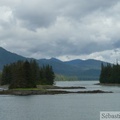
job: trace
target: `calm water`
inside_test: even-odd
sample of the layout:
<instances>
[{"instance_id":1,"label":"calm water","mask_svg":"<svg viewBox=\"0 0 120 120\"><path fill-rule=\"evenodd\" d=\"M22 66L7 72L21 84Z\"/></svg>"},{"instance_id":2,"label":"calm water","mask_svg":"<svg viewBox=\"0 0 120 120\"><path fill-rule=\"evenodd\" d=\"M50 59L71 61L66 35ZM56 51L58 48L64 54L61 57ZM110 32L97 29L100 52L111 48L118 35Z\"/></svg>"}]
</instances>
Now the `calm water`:
<instances>
[{"instance_id":1,"label":"calm water","mask_svg":"<svg viewBox=\"0 0 120 120\"><path fill-rule=\"evenodd\" d=\"M56 84L60 86L83 86L87 87L87 90L98 89L111 91L112 89L115 93L103 94L75 94L57 95L41 95L23 96L1 95L0 98L0 120L99 120L99 117L100 111L120 111L120 87L105 87L93 85L95 82L57 82Z\"/></svg>"}]
</instances>

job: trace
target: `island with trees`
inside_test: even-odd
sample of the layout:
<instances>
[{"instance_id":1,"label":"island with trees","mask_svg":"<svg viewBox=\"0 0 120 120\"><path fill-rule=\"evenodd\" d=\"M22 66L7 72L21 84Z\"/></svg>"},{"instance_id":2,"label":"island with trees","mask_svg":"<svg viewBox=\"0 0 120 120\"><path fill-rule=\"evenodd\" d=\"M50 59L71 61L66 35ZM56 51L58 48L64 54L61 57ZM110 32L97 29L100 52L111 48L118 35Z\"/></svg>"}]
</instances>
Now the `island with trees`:
<instances>
[{"instance_id":1,"label":"island with trees","mask_svg":"<svg viewBox=\"0 0 120 120\"><path fill-rule=\"evenodd\" d=\"M1 74L1 85L5 85L7 84L9 85L9 89L22 88L36 88L38 84L41 85L53 85L54 83L54 81L55 75L53 71L52 66L47 65L45 66L39 67L39 66L35 60L30 60L32 61L25 60L27 61L19 61L14 63L8 64L10 65L5 65Z\"/></svg>"}]
</instances>

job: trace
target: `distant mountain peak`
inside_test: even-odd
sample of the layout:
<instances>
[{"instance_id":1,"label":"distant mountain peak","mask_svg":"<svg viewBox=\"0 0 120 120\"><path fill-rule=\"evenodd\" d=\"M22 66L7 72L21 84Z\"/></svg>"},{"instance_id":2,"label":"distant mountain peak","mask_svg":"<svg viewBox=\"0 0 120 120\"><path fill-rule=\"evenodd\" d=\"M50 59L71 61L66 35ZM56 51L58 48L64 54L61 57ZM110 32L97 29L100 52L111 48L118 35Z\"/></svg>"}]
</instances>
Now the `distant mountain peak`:
<instances>
[{"instance_id":1,"label":"distant mountain peak","mask_svg":"<svg viewBox=\"0 0 120 120\"><path fill-rule=\"evenodd\" d=\"M8 51L2 47L0 47L0 51Z\"/></svg>"},{"instance_id":2,"label":"distant mountain peak","mask_svg":"<svg viewBox=\"0 0 120 120\"><path fill-rule=\"evenodd\" d=\"M9 64L15 62L19 60L25 60L26 58L11 52L6 50L7 49L5 49L1 47L0 48L0 71L2 69L4 65Z\"/></svg>"},{"instance_id":3,"label":"distant mountain peak","mask_svg":"<svg viewBox=\"0 0 120 120\"><path fill-rule=\"evenodd\" d=\"M50 59L50 60L54 60L61 61L58 59L53 57L51 58Z\"/></svg>"},{"instance_id":4,"label":"distant mountain peak","mask_svg":"<svg viewBox=\"0 0 120 120\"><path fill-rule=\"evenodd\" d=\"M49 59L57 60L57 58L52 57Z\"/></svg>"},{"instance_id":5,"label":"distant mountain peak","mask_svg":"<svg viewBox=\"0 0 120 120\"><path fill-rule=\"evenodd\" d=\"M4 48L0 46L0 49L4 49Z\"/></svg>"}]
</instances>

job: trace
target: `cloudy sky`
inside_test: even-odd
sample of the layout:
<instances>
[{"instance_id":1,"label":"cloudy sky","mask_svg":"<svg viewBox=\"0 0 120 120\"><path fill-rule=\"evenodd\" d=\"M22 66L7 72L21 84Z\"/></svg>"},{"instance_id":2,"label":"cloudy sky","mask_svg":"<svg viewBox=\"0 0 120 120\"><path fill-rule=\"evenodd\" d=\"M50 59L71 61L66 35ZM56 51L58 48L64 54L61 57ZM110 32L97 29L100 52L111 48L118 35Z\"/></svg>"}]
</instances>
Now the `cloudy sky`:
<instances>
[{"instance_id":1,"label":"cloudy sky","mask_svg":"<svg viewBox=\"0 0 120 120\"><path fill-rule=\"evenodd\" d=\"M8 50L27 57L33 57L38 59L43 58L48 58L55 57L62 60L81 59L97 59L111 62L115 62L116 59L120 60L120 0L0 0L0 46Z\"/></svg>"}]
</instances>

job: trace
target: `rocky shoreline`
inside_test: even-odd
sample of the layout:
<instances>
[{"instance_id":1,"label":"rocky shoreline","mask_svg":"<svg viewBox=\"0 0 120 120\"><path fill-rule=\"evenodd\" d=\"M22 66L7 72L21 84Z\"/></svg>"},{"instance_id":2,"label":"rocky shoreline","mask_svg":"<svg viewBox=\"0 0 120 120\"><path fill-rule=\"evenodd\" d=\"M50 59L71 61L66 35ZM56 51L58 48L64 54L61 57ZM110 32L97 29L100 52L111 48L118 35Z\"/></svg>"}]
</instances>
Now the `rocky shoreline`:
<instances>
[{"instance_id":1,"label":"rocky shoreline","mask_svg":"<svg viewBox=\"0 0 120 120\"><path fill-rule=\"evenodd\" d=\"M38 88L42 89L40 88L45 89L87 89L85 87L77 86L73 87L75 86L67 87L62 87L56 86L44 85L38 85L37 88Z\"/></svg>"},{"instance_id":2,"label":"rocky shoreline","mask_svg":"<svg viewBox=\"0 0 120 120\"><path fill-rule=\"evenodd\" d=\"M116 84L108 83L97 83L93 85L97 85L110 86L120 86L120 84Z\"/></svg>"},{"instance_id":3,"label":"rocky shoreline","mask_svg":"<svg viewBox=\"0 0 120 120\"><path fill-rule=\"evenodd\" d=\"M79 91L75 92L69 91L55 90L41 90L43 91L39 90L6 90L4 91L0 91L0 95L17 95L21 96L34 95L48 95L63 94L71 94L69 93L76 94L80 94L93 93L93 94L100 93L113 93L110 91L105 91L99 90L85 91Z\"/></svg>"},{"instance_id":4,"label":"rocky shoreline","mask_svg":"<svg viewBox=\"0 0 120 120\"><path fill-rule=\"evenodd\" d=\"M38 85L37 88L33 89L35 88L28 88L30 89L25 88L15 89L8 89L6 88L8 87L3 87L7 89L4 89L0 91L0 95L17 95L21 96L34 95L48 95L63 94L71 94L69 93L76 94L84 94L89 93L87 94L92 93L94 94L99 93L113 93L110 91L94 90L90 91L85 90L83 91L84 90L80 91L66 91L68 90L79 89L77 90L82 89L87 89L84 87L79 86L73 87L75 86L67 87L52 86L50 85Z\"/></svg>"}]
</instances>

